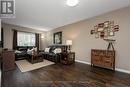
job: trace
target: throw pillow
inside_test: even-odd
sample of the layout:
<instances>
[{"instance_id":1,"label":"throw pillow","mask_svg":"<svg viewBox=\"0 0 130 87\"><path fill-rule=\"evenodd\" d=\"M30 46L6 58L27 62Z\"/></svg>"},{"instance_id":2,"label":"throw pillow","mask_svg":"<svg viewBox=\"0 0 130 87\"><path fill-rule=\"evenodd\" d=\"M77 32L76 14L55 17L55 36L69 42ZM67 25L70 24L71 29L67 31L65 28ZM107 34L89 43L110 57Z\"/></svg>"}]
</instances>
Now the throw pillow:
<instances>
[{"instance_id":1,"label":"throw pillow","mask_svg":"<svg viewBox=\"0 0 130 87\"><path fill-rule=\"evenodd\" d=\"M50 48L45 48L45 52L48 52L49 54Z\"/></svg>"},{"instance_id":2,"label":"throw pillow","mask_svg":"<svg viewBox=\"0 0 130 87\"><path fill-rule=\"evenodd\" d=\"M61 49L62 48L56 48L54 51L55 54L63 52L61 50Z\"/></svg>"},{"instance_id":3,"label":"throw pillow","mask_svg":"<svg viewBox=\"0 0 130 87\"><path fill-rule=\"evenodd\" d=\"M35 50L33 51L37 52L37 47L36 47L32 49Z\"/></svg>"},{"instance_id":4,"label":"throw pillow","mask_svg":"<svg viewBox=\"0 0 130 87\"><path fill-rule=\"evenodd\" d=\"M16 50L15 53L21 53L21 51Z\"/></svg>"},{"instance_id":5,"label":"throw pillow","mask_svg":"<svg viewBox=\"0 0 130 87\"><path fill-rule=\"evenodd\" d=\"M28 49L27 52L29 54L33 53L32 52L32 49Z\"/></svg>"}]
</instances>

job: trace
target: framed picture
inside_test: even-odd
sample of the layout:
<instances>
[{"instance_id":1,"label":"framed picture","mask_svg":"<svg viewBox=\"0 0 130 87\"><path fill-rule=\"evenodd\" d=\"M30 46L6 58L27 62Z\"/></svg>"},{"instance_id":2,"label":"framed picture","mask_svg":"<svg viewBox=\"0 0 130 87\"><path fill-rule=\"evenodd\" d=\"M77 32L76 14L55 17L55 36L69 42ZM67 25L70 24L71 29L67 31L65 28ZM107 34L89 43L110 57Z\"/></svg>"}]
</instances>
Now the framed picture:
<instances>
[{"instance_id":1,"label":"framed picture","mask_svg":"<svg viewBox=\"0 0 130 87\"><path fill-rule=\"evenodd\" d=\"M114 36L114 32L112 30L110 33L109 31L109 36Z\"/></svg>"},{"instance_id":2,"label":"framed picture","mask_svg":"<svg viewBox=\"0 0 130 87\"><path fill-rule=\"evenodd\" d=\"M119 25L115 25L114 28L115 33L116 32L119 31Z\"/></svg>"},{"instance_id":3,"label":"framed picture","mask_svg":"<svg viewBox=\"0 0 130 87\"><path fill-rule=\"evenodd\" d=\"M91 34L94 34L95 32L95 30L91 30Z\"/></svg>"},{"instance_id":4,"label":"framed picture","mask_svg":"<svg viewBox=\"0 0 130 87\"><path fill-rule=\"evenodd\" d=\"M102 38L104 38L104 34L106 33L102 32L100 34L101 39Z\"/></svg>"},{"instance_id":5,"label":"framed picture","mask_svg":"<svg viewBox=\"0 0 130 87\"><path fill-rule=\"evenodd\" d=\"M114 26L111 26L110 28L110 32L114 32Z\"/></svg>"},{"instance_id":6,"label":"framed picture","mask_svg":"<svg viewBox=\"0 0 130 87\"><path fill-rule=\"evenodd\" d=\"M62 44L62 32L56 32L55 34L54 32L53 39L54 44Z\"/></svg>"},{"instance_id":7,"label":"framed picture","mask_svg":"<svg viewBox=\"0 0 130 87\"><path fill-rule=\"evenodd\" d=\"M98 32L102 32L104 29L105 28L98 28Z\"/></svg>"},{"instance_id":8,"label":"framed picture","mask_svg":"<svg viewBox=\"0 0 130 87\"><path fill-rule=\"evenodd\" d=\"M98 31L98 26L96 26L98 25L94 26L95 33L99 32Z\"/></svg>"},{"instance_id":9,"label":"framed picture","mask_svg":"<svg viewBox=\"0 0 130 87\"><path fill-rule=\"evenodd\" d=\"M107 21L105 22L104 23L104 27L107 28L109 27L110 23L111 22Z\"/></svg>"},{"instance_id":10,"label":"framed picture","mask_svg":"<svg viewBox=\"0 0 130 87\"><path fill-rule=\"evenodd\" d=\"M110 37L115 36L116 32L120 31L119 30L119 25L115 25L114 22L115 21L107 21L100 23L93 27L95 28L92 30L91 29L91 34L94 34L95 36L95 38L99 38L103 39L107 38L106 39Z\"/></svg>"},{"instance_id":11,"label":"framed picture","mask_svg":"<svg viewBox=\"0 0 130 87\"><path fill-rule=\"evenodd\" d=\"M98 30L96 31L101 32L104 30L104 23L100 23L99 25L98 23Z\"/></svg>"},{"instance_id":12,"label":"framed picture","mask_svg":"<svg viewBox=\"0 0 130 87\"><path fill-rule=\"evenodd\" d=\"M110 26L114 26L114 21L110 21Z\"/></svg>"},{"instance_id":13,"label":"framed picture","mask_svg":"<svg viewBox=\"0 0 130 87\"><path fill-rule=\"evenodd\" d=\"M107 38L108 36L108 29L104 29L104 37Z\"/></svg>"},{"instance_id":14,"label":"framed picture","mask_svg":"<svg viewBox=\"0 0 130 87\"><path fill-rule=\"evenodd\" d=\"M115 29L119 29L119 25L115 25L114 27Z\"/></svg>"},{"instance_id":15,"label":"framed picture","mask_svg":"<svg viewBox=\"0 0 130 87\"><path fill-rule=\"evenodd\" d=\"M98 29L99 27L102 28L104 27L104 23L100 23L99 25L98 23Z\"/></svg>"},{"instance_id":16,"label":"framed picture","mask_svg":"<svg viewBox=\"0 0 130 87\"><path fill-rule=\"evenodd\" d=\"M95 33L95 38L99 38L99 33Z\"/></svg>"}]
</instances>

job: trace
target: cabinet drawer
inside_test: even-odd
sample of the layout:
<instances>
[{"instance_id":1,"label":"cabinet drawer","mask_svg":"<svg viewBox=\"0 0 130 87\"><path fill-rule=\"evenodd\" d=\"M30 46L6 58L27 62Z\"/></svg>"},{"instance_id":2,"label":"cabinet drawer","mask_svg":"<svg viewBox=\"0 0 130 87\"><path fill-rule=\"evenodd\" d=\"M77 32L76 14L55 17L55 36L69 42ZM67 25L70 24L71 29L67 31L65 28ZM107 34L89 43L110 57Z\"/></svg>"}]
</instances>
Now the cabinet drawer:
<instances>
[{"instance_id":1,"label":"cabinet drawer","mask_svg":"<svg viewBox=\"0 0 130 87\"><path fill-rule=\"evenodd\" d=\"M105 57L103 63L104 61L104 66L110 68L113 66L112 62L113 62L112 58L108 57Z\"/></svg>"},{"instance_id":2,"label":"cabinet drawer","mask_svg":"<svg viewBox=\"0 0 130 87\"><path fill-rule=\"evenodd\" d=\"M98 65L102 65L102 58L98 56L96 56L92 58L92 63Z\"/></svg>"},{"instance_id":3,"label":"cabinet drawer","mask_svg":"<svg viewBox=\"0 0 130 87\"><path fill-rule=\"evenodd\" d=\"M108 61L105 61L104 64L104 66L109 68L113 67L113 66L112 62Z\"/></svg>"},{"instance_id":4,"label":"cabinet drawer","mask_svg":"<svg viewBox=\"0 0 130 87\"><path fill-rule=\"evenodd\" d=\"M112 58L106 57L105 56L104 61L112 61Z\"/></svg>"},{"instance_id":5,"label":"cabinet drawer","mask_svg":"<svg viewBox=\"0 0 130 87\"><path fill-rule=\"evenodd\" d=\"M113 62L114 61L114 57L112 56L105 56L104 59L104 63L105 61L109 61Z\"/></svg>"}]
</instances>

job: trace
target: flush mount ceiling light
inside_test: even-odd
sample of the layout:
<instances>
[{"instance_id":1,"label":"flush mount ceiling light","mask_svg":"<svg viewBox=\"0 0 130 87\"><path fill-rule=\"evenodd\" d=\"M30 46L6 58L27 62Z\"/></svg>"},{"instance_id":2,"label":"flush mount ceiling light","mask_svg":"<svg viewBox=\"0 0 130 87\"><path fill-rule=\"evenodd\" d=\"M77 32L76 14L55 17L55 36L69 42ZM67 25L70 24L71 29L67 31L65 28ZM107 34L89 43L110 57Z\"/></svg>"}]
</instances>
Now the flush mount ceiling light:
<instances>
[{"instance_id":1,"label":"flush mount ceiling light","mask_svg":"<svg viewBox=\"0 0 130 87\"><path fill-rule=\"evenodd\" d=\"M69 6L73 7L77 5L78 5L79 1L80 0L66 0L66 4Z\"/></svg>"}]
</instances>

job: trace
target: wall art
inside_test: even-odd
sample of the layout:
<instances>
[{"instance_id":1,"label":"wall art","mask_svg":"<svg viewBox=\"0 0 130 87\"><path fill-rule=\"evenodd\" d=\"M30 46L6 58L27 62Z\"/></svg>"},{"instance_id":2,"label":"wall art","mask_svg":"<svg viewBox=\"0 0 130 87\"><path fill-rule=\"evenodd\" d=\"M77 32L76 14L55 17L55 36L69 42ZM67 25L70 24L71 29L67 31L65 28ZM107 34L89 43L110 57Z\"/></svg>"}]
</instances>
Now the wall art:
<instances>
[{"instance_id":1,"label":"wall art","mask_svg":"<svg viewBox=\"0 0 130 87\"><path fill-rule=\"evenodd\" d=\"M101 38L102 39L110 37L115 36L115 32L118 32L119 30L119 25L115 25L114 22L115 21L105 21L105 22L97 24L98 25L95 25L93 30L91 30L91 33L92 35L95 34L95 38Z\"/></svg>"},{"instance_id":2,"label":"wall art","mask_svg":"<svg viewBox=\"0 0 130 87\"><path fill-rule=\"evenodd\" d=\"M53 40L54 44L62 44L62 32L57 32L53 34Z\"/></svg>"}]
</instances>

